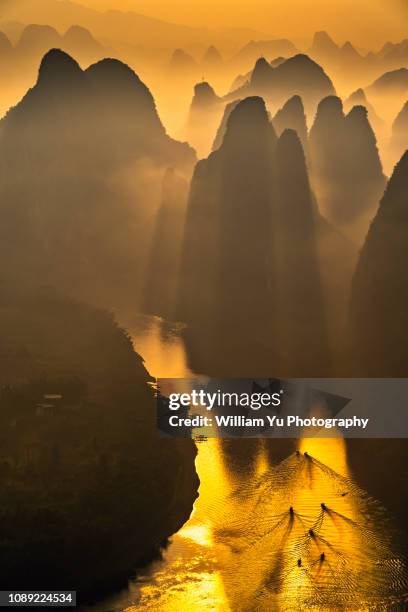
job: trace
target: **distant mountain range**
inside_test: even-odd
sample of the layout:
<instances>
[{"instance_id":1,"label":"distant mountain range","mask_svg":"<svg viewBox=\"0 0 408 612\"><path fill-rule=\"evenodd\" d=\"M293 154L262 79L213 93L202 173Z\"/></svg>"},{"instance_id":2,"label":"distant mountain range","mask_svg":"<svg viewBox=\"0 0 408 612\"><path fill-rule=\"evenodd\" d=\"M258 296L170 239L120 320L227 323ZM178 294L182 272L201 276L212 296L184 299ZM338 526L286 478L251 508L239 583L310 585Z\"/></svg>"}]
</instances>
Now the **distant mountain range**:
<instances>
[{"instance_id":1,"label":"distant mountain range","mask_svg":"<svg viewBox=\"0 0 408 612\"><path fill-rule=\"evenodd\" d=\"M96 37L113 44L118 41L130 44L143 46L147 48L176 48L181 45L200 44L207 45L211 42L217 44L227 38L233 45L243 44L254 37L261 37L260 33L250 29L242 28L219 28L211 30L204 28L198 28L170 23L142 15L136 12L127 12L116 10L101 12L83 6L69 0L36 0L34 9L33 3L22 0L14 5L10 3L3 19L25 23L46 23L60 30L66 30L73 24L78 24L92 31Z\"/></svg>"},{"instance_id":2,"label":"distant mountain range","mask_svg":"<svg viewBox=\"0 0 408 612\"><path fill-rule=\"evenodd\" d=\"M388 42L378 51L359 49L349 41L342 45L337 45L326 32L317 32L314 37L311 48L306 52L315 60L331 75L335 82L345 88L356 89L367 86L372 82L378 80L383 74L397 72L402 69L408 69L408 39L395 43ZM379 82L379 88L383 88L388 78L384 78L384 82ZM370 94L373 94L374 87Z\"/></svg>"},{"instance_id":3,"label":"distant mountain range","mask_svg":"<svg viewBox=\"0 0 408 612\"><path fill-rule=\"evenodd\" d=\"M299 51L291 41L287 39L273 39L271 40L252 40L239 50L231 59L231 63L239 65L243 69L249 70L260 57L264 57L272 60L278 56L289 57L298 53Z\"/></svg>"},{"instance_id":4,"label":"distant mountain range","mask_svg":"<svg viewBox=\"0 0 408 612\"><path fill-rule=\"evenodd\" d=\"M55 28L48 25L29 24L23 28L16 44L14 46L4 32L0 32L0 60L14 61L15 59L37 64L40 58L51 49L56 47L60 48L82 60L91 62L109 53L109 49L96 40L92 33L87 29L81 26L76 25L72 25L61 35Z\"/></svg>"},{"instance_id":5,"label":"distant mountain range","mask_svg":"<svg viewBox=\"0 0 408 612\"><path fill-rule=\"evenodd\" d=\"M311 120L321 99L335 92L333 84L321 67L307 56L298 54L285 60L269 63L263 58L258 59L247 80L224 97L218 96L207 81L196 84L187 123L185 135L197 150L200 156L207 155L211 148L217 128L221 124L218 135L224 132L222 118L226 106L250 96L259 96L263 98L271 112L278 113L275 127L280 135L286 128L297 128L298 135L305 147L307 138L307 131L305 111ZM284 106L291 99L290 107ZM206 124L206 130L201 129Z\"/></svg>"}]
</instances>

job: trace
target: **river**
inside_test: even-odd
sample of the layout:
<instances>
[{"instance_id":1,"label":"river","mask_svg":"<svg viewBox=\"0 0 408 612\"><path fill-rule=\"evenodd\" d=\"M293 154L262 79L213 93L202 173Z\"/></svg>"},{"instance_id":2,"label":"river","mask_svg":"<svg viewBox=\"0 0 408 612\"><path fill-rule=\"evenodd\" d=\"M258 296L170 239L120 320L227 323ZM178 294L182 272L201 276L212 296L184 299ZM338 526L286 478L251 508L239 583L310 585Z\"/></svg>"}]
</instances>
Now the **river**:
<instances>
[{"instance_id":1,"label":"river","mask_svg":"<svg viewBox=\"0 0 408 612\"><path fill-rule=\"evenodd\" d=\"M201 483L198 497L191 518L171 540L161 557L142 570L136 578L130 581L127 589L90 608L93 612L154 610L160 612L278 610L381 610L406 609L402 604L403 594L407 591L405 565L402 556L393 549L393 537L384 509L364 493L353 480L348 463L346 446L342 437L323 440L299 440L297 451L281 462L271 461L271 449L262 441L237 442L242 446L213 439L199 443L196 464ZM148 370L155 377L191 377L184 348L176 328L156 318L136 316L124 322L133 339L136 350L143 356Z\"/></svg>"}]
</instances>

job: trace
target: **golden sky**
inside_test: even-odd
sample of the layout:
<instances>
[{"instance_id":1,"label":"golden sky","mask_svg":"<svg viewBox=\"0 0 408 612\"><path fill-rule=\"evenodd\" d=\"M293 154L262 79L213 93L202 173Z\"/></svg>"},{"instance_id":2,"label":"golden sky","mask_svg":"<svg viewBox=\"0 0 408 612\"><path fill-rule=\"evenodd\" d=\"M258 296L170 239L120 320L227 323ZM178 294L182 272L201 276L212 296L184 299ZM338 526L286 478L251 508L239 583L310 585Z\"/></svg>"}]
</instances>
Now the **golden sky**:
<instances>
[{"instance_id":1,"label":"golden sky","mask_svg":"<svg viewBox=\"0 0 408 612\"><path fill-rule=\"evenodd\" d=\"M227 0L75 0L79 3L101 9L112 8L132 9L141 13L170 21L192 25L219 26L244 26L257 29L276 36L287 36L306 38L314 31L324 29L343 42L350 39L360 46L378 44L387 39L398 40L407 36L408 14L408 0Z\"/></svg>"}]
</instances>

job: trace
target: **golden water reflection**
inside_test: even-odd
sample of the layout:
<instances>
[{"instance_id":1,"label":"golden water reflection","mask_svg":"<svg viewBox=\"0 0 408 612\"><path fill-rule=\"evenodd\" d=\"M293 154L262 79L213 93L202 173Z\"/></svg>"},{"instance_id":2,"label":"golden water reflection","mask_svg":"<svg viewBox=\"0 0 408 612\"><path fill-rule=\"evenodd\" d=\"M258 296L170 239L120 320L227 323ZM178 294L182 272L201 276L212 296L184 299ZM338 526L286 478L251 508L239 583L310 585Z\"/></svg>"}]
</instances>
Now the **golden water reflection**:
<instances>
[{"instance_id":1,"label":"golden water reflection","mask_svg":"<svg viewBox=\"0 0 408 612\"><path fill-rule=\"evenodd\" d=\"M389 610L395 602L390 582L400 590L405 588L405 570L402 562L391 550L391 540L381 507L367 497L350 479L345 442L341 438L299 440L297 452L279 464L271 464L270 441L235 441L228 443L213 439L199 444L196 465L200 480L199 496L190 519L174 537L160 560L151 564L145 572L129 585L129 590L105 604L104 610L153 610L161 612L200 610L230 611L311 610ZM145 358L148 371L157 376L190 376L183 347L176 335L163 335L159 320L154 320L152 327L145 326L140 334L135 326L133 332L136 347Z\"/></svg>"}]
</instances>

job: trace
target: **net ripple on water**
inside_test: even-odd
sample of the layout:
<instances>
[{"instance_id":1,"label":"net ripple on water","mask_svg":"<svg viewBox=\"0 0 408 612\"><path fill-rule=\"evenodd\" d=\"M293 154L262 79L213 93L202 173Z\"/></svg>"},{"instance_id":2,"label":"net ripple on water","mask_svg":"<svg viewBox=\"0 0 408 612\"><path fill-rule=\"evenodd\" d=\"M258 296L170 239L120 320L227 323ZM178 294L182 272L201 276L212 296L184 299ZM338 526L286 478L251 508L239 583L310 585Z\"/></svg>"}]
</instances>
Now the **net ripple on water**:
<instances>
[{"instance_id":1,"label":"net ripple on water","mask_svg":"<svg viewBox=\"0 0 408 612\"><path fill-rule=\"evenodd\" d=\"M388 609L403 609L408 583L403 551L399 550L398 537L383 507L371 498L350 479L342 476L310 455L298 452L249 483L237 486L219 513L219 503L213 517L215 540L228 546L231 554L224 571L226 584L234 583L232 609L309 609ZM248 595L247 580L252 584L253 592ZM246 584L245 593L240 588L240 584Z\"/></svg>"}]
</instances>

